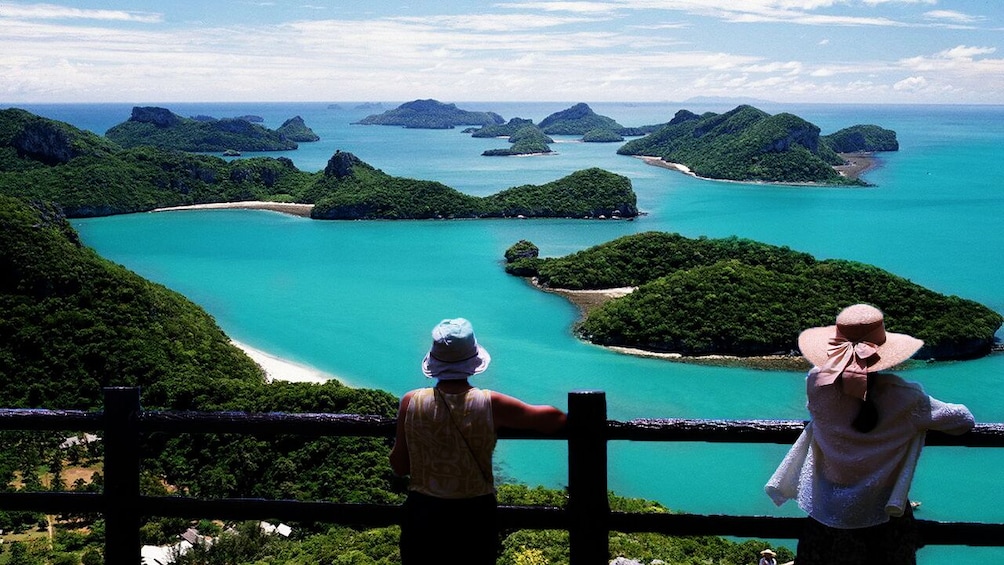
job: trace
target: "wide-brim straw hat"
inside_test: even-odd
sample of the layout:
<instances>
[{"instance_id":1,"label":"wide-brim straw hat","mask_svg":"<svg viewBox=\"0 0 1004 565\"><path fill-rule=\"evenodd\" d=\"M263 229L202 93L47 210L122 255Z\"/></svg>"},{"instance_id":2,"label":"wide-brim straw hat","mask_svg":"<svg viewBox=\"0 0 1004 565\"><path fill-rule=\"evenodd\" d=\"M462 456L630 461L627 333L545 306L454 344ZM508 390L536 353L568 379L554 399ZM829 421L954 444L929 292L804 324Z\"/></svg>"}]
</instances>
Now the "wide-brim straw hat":
<instances>
[{"instance_id":1,"label":"wide-brim straw hat","mask_svg":"<svg viewBox=\"0 0 1004 565\"><path fill-rule=\"evenodd\" d=\"M457 379L465 379L486 370L491 360L489 353L477 342L471 323L463 317L443 320L432 329L433 342L431 348L422 361L422 371L428 377L442 380Z\"/></svg>"},{"instance_id":2,"label":"wide-brim straw hat","mask_svg":"<svg viewBox=\"0 0 1004 565\"><path fill-rule=\"evenodd\" d=\"M924 341L905 334L885 331L883 313L877 308L867 304L855 304L844 309L838 314L835 325L806 329L799 335L798 342L802 354L815 366L822 367L829 359L829 350L835 343L845 341L855 344L865 342L876 346L876 353L862 360L868 372L878 372L895 366L909 359L924 345Z\"/></svg>"},{"instance_id":3,"label":"wide-brim straw hat","mask_svg":"<svg viewBox=\"0 0 1004 565\"><path fill-rule=\"evenodd\" d=\"M772 557L776 556L776 553L771 549L765 549L760 552L761 555L768 555Z\"/></svg>"}]
</instances>

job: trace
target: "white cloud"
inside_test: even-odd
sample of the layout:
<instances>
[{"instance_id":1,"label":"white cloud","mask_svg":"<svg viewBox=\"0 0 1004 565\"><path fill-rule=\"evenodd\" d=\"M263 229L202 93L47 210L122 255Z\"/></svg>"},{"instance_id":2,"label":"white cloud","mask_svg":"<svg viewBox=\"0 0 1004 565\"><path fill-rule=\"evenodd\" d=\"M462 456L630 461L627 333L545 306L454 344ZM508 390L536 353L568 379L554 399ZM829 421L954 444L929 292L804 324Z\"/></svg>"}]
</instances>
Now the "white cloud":
<instances>
[{"instance_id":1,"label":"white cloud","mask_svg":"<svg viewBox=\"0 0 1004 565\"><path fill-rule=\"evenodd\" d=\"M73 20L77 19L149 23L160 23L163 19L163 15L159 13L134 11L89 9L82 9L50 4L5 4L0 9L0 18L36 20L57 19Z\"/></svg>"},{"instance_id":2,"label":"white cloud","mask_svg":"<svg viewBox=\"0 0 1004 565\"><path fill-rule=\"evenodd\" d=\"M893 89L897 91L901 91L914 92L922 90L928 86L928 81L922 76L915 76L899 81L893 85Z\"/></svg>"},{"instance_id":3,"label":"white cloud","mask_svg":"<svg viewBox=\"0 0 1004 565\"><path fill-rule=\"evenodd\" d=\"M972 47L962 45L937 53L938 57L949 59L961 59L970 60L979 55L989 55L996 52L996 48L990 47Z\"/></svg>"},{"instance_id":4,"label":"white cloud","mask_svg":"<svg viewBox=\"0 0 1004 565\"><path fill-rule=\"evenodd\" d=\"M550 2L524 2L502 3L495 4L496 7L521 9L528 8L537 11L557 12L556 11L584 14L605 14L614 12L623 7L617 3L610 2L568 1L552 1Z\"/></svg>"},{"instance_id":5,"label":"white cloud","mask_svg":"<svg viewBox=\"0 0 1004 565\"><path fill-rule=\"evenodd\" d=\"M924 13L923 16L928 19L935 20L942 20L957 23L976 23L985 19L985 18L977 16L973 16L956 11L948 10L933 10Z\"/></svg>"}]
</instances>

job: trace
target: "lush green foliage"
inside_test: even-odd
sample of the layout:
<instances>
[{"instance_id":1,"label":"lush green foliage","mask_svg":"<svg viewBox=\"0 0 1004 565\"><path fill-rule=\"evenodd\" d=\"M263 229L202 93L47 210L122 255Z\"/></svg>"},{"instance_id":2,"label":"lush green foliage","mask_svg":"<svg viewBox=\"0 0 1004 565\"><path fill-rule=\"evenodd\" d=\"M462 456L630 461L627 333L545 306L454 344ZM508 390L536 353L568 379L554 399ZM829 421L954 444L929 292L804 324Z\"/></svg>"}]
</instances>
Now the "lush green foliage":
<instances>
[{"instance_id":1,"label":"lush green foliage","mask_svg":"<svg viewBox=\"0 0 1004 565\"><path fill-rule=\"evenodd\" d=\"M876 125L855 125L822 137L821 140L834 151L841 153L887 151L897 151L899 146L895 131L882 128Z\"/></svg>"},{"instance_id":2,"label":"lush green foliage","mask_svg":"<svg viewBox=\"0 0 1004 565\"><path fill-rule=\"evenodd\" d=\"M51 207L33 208L15 199L0 196L0 354L0 382L5 406L69 408L90 408L99 404L102 386L142 386L149 405L184 407L197 403L225 401L227 383L260 382L264 379L257 366L232 345L210 317L183 297L107 261L81 245L71 226Z\"/></svg>"},{"instance_id":3,"label":"lush green foliage","mask_svg":"<svg viewBox=\"0 0 1004 565\"><path fill-rule=\"evenodd\" d=\"M297 144L280 133L243 119L227 118L216 120L197 120L178 116L163 108L135 107L129 120L112 127L104 133L108 139L124 147L154 146L161 149L197 152L221 152L229 149L241 151L269 151L297 149Z\"/></svg>"},{"instance_id":4,"label":"lush green foliage","mask_svg":"<svg viewBox=\"0 0 1004 565\"><path fill-rule=\"evenodd\" d=\"M13 198L0 198L0 406L94 409L101 405L103 386L141 386L143 406L150 409L316 412L394 415L397 399L384 392L346 387L332 381L323 385L279 382L267 384L260 368L232 343L209 315L177 293L143 279L82 246L70 224L50 206L30 206ZM201 496L258 496L266 498L385 502L398 499L387 460L388 440L377 438L233 438L211 434L170 436L163 433L147 439L145 469L188 493ZM26 460L32 451L13 441L0 443L0 472L10 476L13 471L49 462L43 454ZM54 433L43 440L53 454L61 439Z\"/></svg>"},{"instance_id":5,"label":"lush green foliage","mask_svg":"<svg viewBox=\"0 0 1004 565\"><path fill-rule=\"evenodd\" d=\"M82 156L107 156L120 149L113 143L93 133L81 130L62 122L45 119L20 109L11 108L0 111L0 172L15 172L68 162L74 158Z\"/></svg>"},{"instance_id":6,"label":"lush green foliage","mask_svg":"<svg viewBox=\"0 0 1004 565\"><path fill-rule=\"evenodd\" d=\"M663 128L642 138L630 141L618 150L619 154L657 156L666 161L685 165L699 176L726 180L795 183L863 184L859 181L843 178L832 167L843 162L828 144L821 141L818 127L792 114L783 113L772 116L751 106L740 106L727 113L698 116L692 113L680 113Z\"/></svg>"},{"instance_id":7,"label":"lush green foliage","mask_svg":"<svg viewBox=\"0 0 1004 565\"><path fill-rule=\"evenodd\" d=\"M276 131L284 138L296 142L312 142L319 141L320 137L311 129L305 123L301 116L296 116L285 121Z\"/></svg>"},{"instance_id":8,"label":"lush green foliage","mask_svg":"<svg viewBox=\"0 0 1004 565\"><path fill-rule=\"evenodd\" d=\"M542 132L540 128L532 124L526 125L514 132L508 139L512 145L509 149L498 149L486 150L481 154L485 156L505 156L538 154L551 153L552 151L548 145L554 140Z\"/></svg>"},{"instance_id":9,"label":"lush green foliage","mask_svg":"<svg viewBox=\"0 0 1004 565\"><path fill-rule=\"evenodd\" d=\"M407 102L394 109L378 114L368 116L356 123L366 125L393 125L411 128L436 129L451 129L458 125L479 125L502 124L505 120L500 116L492 112L477 112L458 109L455 104L446 104L430 99Z\"/></svg>"},{"instance_id":10,"label":"lush green foliage","mask_svg":"<svg viewBox=\"0 0 1004 565\"><path fill-rule=\"evenodd\" d=\"M0 111L0 194L57 202L69 217L88 217L150 210L158 207L211 202L251 200L301 201L302 196L320 175L300 172L288 158L258 158L227 161L217 157L143 147L125 150L100 137L63 123L41 118L20 110Z\"/></svg>"},{"instance_id":11,"label":"lush green foliage","mask_svg":"<svg viewBox=\"0 0 1004 565\"><path fill-rule=\"evenodd\" d=\"M472 137L479 138L510 137L522 128L534 125L532 120L515 117L503 124L487 124L479 128L475 129L471 132Z\"/></svg>"},{"instance_id":12,"label":"lush green foliage","mask_svg":"<svg viewBox=\"0 0 1004 565\"><path fill-rule=\"evenodd\" d=\"M597 142L601 143L614 142L620 142L624 141L623 136L615 131L601 128L590 130L583 135L582 140L584 142Z\"/></svg>"},{"instance_id":13,"label":"lush green foliage","mask_svg":"<svg viewBox=\"0 0 1004 565\"><path fill-rule=\"evenodd\" d=\"M616 131L623 129L621 125L611 118L596 114L586 103L579 103L569 108L552 114L543 119L538 125L543 132L550 135L583 135L592 130L598 129Z\"/></svg>"},{"instance_id":14,"label":"lush green foliage","mask_svg":"<svg viewBox=\"0 0 1004 565\"><path fill-rule=\"evenodd\" d=\"M256 158L227 161L218 157L144 147L125 150L71 126L35 117L22 111L0 113L0 140L8 143L0 148L0 194L56 202L69 217L86 217L144 211L160 207L217 202L259 200L315 204L312 216L321 219L395 219L539 216L586 217L637 215L634 193L627 178L594 170L588 174L579 173L544 185L512 188L483 198L466 195L441 183L390 176L347 153L335 152L324 172L308 174L297 169L288 158ZM546 139L535 126L527 126L513 136L517 152L550 151L534 144ZM60 144L14 142L26 137L33 127L62 132ZM170 114L163 119L184 119ZM29 152L21 147L37 148Z\"/></svg>"},{"instance_id":15,"label":"lush green foliage","mask_svg":"<svg viewBox=\"0 0 1004 565\"><path fill-rule=\"evenodd\" d=\"M483 198L488 210L494 210L493 215L508 217L518 216L539 217L633 217L637 215L636 198L628 178L595 167L573 173L561 179L542 185L525 185L511 188Z\"/></svg>"},{"instance_id":16,"label":"lush green foliage","mask_svg":"<svg viewBox=\"0 0 1004 565\"><path fill-rule=\"evenodd\" d=\"M215 565L344 563L349 564L399 564L398 546L399 527L359 530L337 525L326 529L312 528L308 532L297 526L291 538L265 534L256 521L238 524L234 531L226 532L212 544L198 547L175 562L180 565L191 564ZM761 540L735 542L715 537L673 537L657 534L627 534L614 532L610 536L611 557L622 556L646 562L660 560L667 563L697 565L712 563L720 565L746 565L755 559L769 544ZM501 551L497 561L498 565L537 565L569 563L568 533L563 531L542 530L518 530L503 533ZM556 490L513 485L501 485L497 496L502 505L565 507L565 492ZM666 508L644 500L623 498L610 494L611 509L618 512L668 512ZM788 548L775 548L780 558L789 560L794 556Z\"/></svg>"},{"instance_id":17,"label":"lush green foliage","mask_svg":"<svg viewBox=\"0 0 1004 565\"><path fill-rule=\"evenodd\" d=\"M927 342L917 358L964 358L985 354L1004 318L986 306L954 296L945 296L870 265L840 260L819 261L807 254L739 238L713 239L689 239L677 234L650 232L625 237L560 258L518 258L506 265L507 272L521 276L536 276L540 284L554 288L585 289L639 287L632 293L590 311L577 330L581 336L595 343L695 355L706 354L759 355L796 350L796 337L803 328L831 324L837 312L847 305L861 302L874 304L884 311L888 330L911 334Z\"/></svg>"},{"instance_id":18,"label":"lush green foliage","mask_svg":"<svg viewBox=\"0 0 1004 565\"><path fill-rule=\"evenodd\" d=\"M347 152L334 155L322 178L308 194L307 198L317 198L311 217L322 219L404 219L516 217L588 217L611 216L631 217L637 215L636 198L628 178L598 169L580 171L546 184L515 187L484 197L468 196L437 182L392 177L362 162Z\"/></svg>"},{"instance_id":19,"label":"lush green foliage","mask_svg":"<svg viewBox=\"0 0 1004 565\"><path fill-rule=\"evenodd\" d=\"M398 400L382 391L349 388L332 381L323 385L285 382L265 383L260 369L228 340L209 315L180 296L105 260L81 245L73 229L55 208L0 197L0 406L94 409L99 407L102 386L140 386L145 409L345 413L393 416ZM159 434L144 439L143 494L166 496L166 483L183 495L211 498L239 497L381 503L398 503L403 498L399 482L392 479L388 461L389 438L252 437L217 434ZM177 563L397 563L398 527L361 530L307 523L295 524L292 538L265 534L254 521L238 525L235 534L225 530L214 544L196 547ZM67 449L58 447L66 435L57 432L21 433L0 433L0 484L10 485L19 473L25 491L41 491L40 470L58 473L65 463L88 466L100 460L103 448L99 441ZM696 555L738 565L755 542L736 544L718 539L613 534L610 541L618 554L663 556ZM18 560L60 563L99 563L103 522L83 515L70 524L89 525L90 534L59 527L52 546L24 544L12 550ZM527 556L546 555L567 560L567 534L556 532L508 532L499 563L524 563ZM564 491L503 485L498 492L502 504L565 506ZM147 520L141 531L143 542L161 544L172 539L190 523L177 517ZM0 512L0 528L19 531L45 522L40 514ZM611 496L611 507L617 511L666 512L664 507L648 501ZM104 480L98 472L91 482L66 485L54 480L50 489L99 490ZM532 243L521 246L523 256L533 256Z\"/></svg>"}]
</instances>

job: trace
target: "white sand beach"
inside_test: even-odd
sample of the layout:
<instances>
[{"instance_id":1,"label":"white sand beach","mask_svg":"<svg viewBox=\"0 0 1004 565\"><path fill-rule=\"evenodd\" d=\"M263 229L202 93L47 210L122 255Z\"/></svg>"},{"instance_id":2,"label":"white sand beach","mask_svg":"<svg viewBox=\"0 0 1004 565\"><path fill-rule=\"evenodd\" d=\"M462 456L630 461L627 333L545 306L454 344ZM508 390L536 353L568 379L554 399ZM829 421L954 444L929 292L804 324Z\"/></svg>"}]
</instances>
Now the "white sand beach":
<instances>
[{"instance_id":1,"label":"white sand beach","mask_svg":"<svg viewBox=\"0 0 1004 565\"><path fill-rule=\"evenodd\" d=\"M238 201L236 202L229 202L211 203L159 208L152 210L152 212L159 212L193 210L224 209L241 209L264 210L273 211L303 217L309 217L314 204L287 203L260 201Z\"/></svg>"},{"instance_id":2,"label":"white sand beach","mask_svg":"<svg viewBox=\"0 0 1004 565\"><path fill-rule=\"evenodd\" d=\"M305 382L322 383L332 380L338 380L344 384L345 383L332 374L311 367L286 360L231 339L232 344L241 349L265 371L268 382L279 380L293 382Z\"/></svg>"}]
</instances>

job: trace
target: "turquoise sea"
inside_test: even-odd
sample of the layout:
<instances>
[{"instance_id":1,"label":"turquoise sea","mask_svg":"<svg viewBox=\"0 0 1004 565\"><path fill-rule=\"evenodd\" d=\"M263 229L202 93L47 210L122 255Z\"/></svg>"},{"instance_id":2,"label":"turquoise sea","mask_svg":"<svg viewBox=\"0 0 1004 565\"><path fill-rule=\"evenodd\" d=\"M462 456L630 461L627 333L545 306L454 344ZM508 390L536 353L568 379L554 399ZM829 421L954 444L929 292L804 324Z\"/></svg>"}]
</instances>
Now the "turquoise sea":
<instances>
[{"instance_id":1,"label":"turquoise sea","mask_svg":"<svg viewBox=\"0 0 1004 565\"><path fill-rule=\"evenodd\" d=\"M819 258L841 258L868 262L938 291L973 299L1004 313L1004 106L758 105L767 112L792 112L818 125L824 134L862 122L897 130L901 150L881 156L881 166L864 175L874 188L814 188L755 185L700 180L615 154L620 144L585 144L559 138L553 146L558 155L520 158L481 158L482 150L507 145L503 140L476 139L455 130L415 130L350 123L378 110L356 110L356 104L213 104L163 104L179 114L225 117L257 113L272 129L297 114L323 139L283 154L305 170L320 170L335 150L348 151L389 174L440 181L469 194L483 195L521 184L547 182L587 167L599 167L631 177L644 216L634 221L541 220L320 222L264 211L199 211L141 214L73 221L86 243L108 258L184 294L210 312L230 336L253 347L330 372L348 384L400 393L427 384L418 369L433 325L444 317L467 316L494 360L478 383L536 402L565 406L569 390L606 390L610 418L806 418L802 373L703 367L620 355L578 341L569 333L578 311L563 299L537 291L502 271L503 250L520 239L532 240L547 256L562 255L630 233L658 230L708 237L740 236L808 252ZM656 499L671 508L689 512L798 516L793 502L777 509L761 490L787 447L647 443L610 445L610 488L620 495ZM930 447L923 455L912 492L924 519L1004 522L1003 451ZM939 399L967 404L981 422L1004 422L1004 354L972 361L927 364L902 372ZM566 478L565 451L561 443L508 441L498 448L499 473L514 481L560 487ZM100 133L128 118L132 104L17 106ZM734 105L632 104L602 103L589 106L627 126L666 122L680 109L723 112ZM1004 550L934 547L920 551L920 562L1004 563ZM573 103L462 103L458 107L539 120Z\"/></svg>"}]
</instances>

